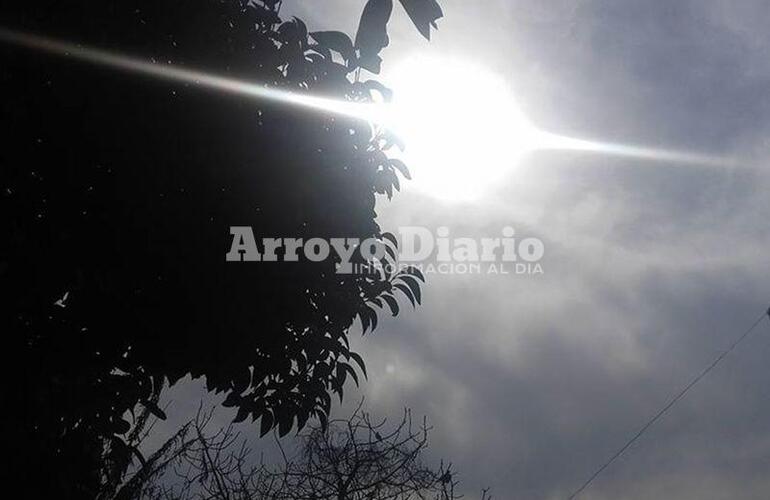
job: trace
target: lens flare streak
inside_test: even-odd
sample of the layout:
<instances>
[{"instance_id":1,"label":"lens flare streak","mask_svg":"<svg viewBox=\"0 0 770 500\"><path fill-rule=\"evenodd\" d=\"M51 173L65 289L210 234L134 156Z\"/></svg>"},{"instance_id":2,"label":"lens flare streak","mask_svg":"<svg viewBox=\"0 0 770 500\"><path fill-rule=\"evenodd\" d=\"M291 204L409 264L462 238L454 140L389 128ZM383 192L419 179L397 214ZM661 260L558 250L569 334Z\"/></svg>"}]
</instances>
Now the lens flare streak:
<instances>
[{"instance_id":1,"label":"lens flare streak","mask_svg":"<svg viewBox=\"0 0 770 500\"><path fill-rule=\"evenodd\" d=\"M201 87L258 100L271 101L368 121L393 129L396 134L400 133L403 123L413 121L399 115L399 109L378 103L364 103L325 98L271 88L266 85L150 61L33 34L16 31L0 27L0 41L10 44L120 70ZM520 152L544 150L569 150L649 160L717 167L731 166L735 164L730 159L685 152L591 141L554 134L540 130L522 116L509 133L526 138L518 145Z\"/></svg>"},{"instance_id":2,"label":"lens flare streak","mask_svg":"<svg viewBox=\"0 0 770 500\"><path fill-rule=\"evenodd\" d=\"M642 159L652 161L696 165L706 167L726 167L735 166L734 160L725 157L706 155L683 151L676 151L629 145L607 143L580 139L539 131L539 137L533 149L550 150L559 150L580 151L598 153L607 155Z\"/></svg>"},{"instance_id":3,"label":"lens flare streak","mask_svg":"<svg viewBox=\"0 0 770 500\"><path fill-rule=\"evenodd\" d=\"M270 88L250 82L211 74L204 72L165 65L98 49L84 47L77 44L31 34L0 28L0 41L61 56L69 57L98 65L181 83L191 84L227 93L258 99L283 103L366 120L370 120L374 114L370 105L323 98Z\"/></svg>"}]
</instances>

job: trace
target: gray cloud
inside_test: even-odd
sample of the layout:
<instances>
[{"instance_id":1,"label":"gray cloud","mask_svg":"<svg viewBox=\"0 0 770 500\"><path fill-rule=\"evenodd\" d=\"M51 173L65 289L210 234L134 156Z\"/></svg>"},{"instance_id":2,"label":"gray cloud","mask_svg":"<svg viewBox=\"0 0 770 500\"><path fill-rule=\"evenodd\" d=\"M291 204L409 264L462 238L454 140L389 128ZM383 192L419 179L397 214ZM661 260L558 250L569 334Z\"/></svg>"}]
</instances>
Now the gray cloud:
<instances>
[{"instance_id":1,"label":"gray cloud","mask_svg":"<svg viewBox=\"0 0 770 500\"><path fill-rule=\"evenodd\" d=\"M438 34L430 44L421 41L403 16L394 19L393 43L385 55L385 80L389 63L413 51L472 59L505 75L524 108L539 125L559 132L605 140L733 155L750 165L739 169L709 169L571 153L543 153L532 156L485 199L473 204L442 203L410 190L380 207L382 226L393 229L401 225L450 226L455 234L489 237L508 224L546 241L545 276L433 276L425 289L425 307L384 322L377 333L354 342L369 364L371 378L362 388L372 412L395 414L405 405L435 423L433 454L454 460L468 492L492 485L497 498L563 499L755 318L770 299L770 227L770 174L766 162L770 124L770 10L764 1L511 1L466 2L446 0ZM768 323L593 485L582 498L597 500L667 498L702 500L766 498L770 485L770 391L767 385ZM294 11L319 28L353 30L359 13L348 1L295 2Z\"/></svg>"}]
</instances>

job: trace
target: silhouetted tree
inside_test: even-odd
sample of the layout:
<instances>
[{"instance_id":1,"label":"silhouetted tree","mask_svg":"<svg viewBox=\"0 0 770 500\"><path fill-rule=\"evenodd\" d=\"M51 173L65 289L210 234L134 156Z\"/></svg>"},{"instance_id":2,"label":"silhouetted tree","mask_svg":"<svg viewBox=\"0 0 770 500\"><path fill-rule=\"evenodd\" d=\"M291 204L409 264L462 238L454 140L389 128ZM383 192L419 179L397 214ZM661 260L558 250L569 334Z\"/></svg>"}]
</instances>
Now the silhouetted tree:
<instances>
[{"instance_id":1,"label":"silhouetted tree","mask_svg":"<svg viewBox=\"0 0 770 500\"><path fill-rule=\"evenodd\" d=\"M359 408L347 419L332 420L327 426L313 425L298 437L296 447L289 454L282 448L283 462L277 465L255 462L251 451L232 425L210 434L211 414L200 412L195 420L185 425L140 467L135 470L118 490L115 498L144 498L152 500L236 499L243 500L389 500L429 499L450 500L461 498L456 492L458 483L449 464L440 463L437 467L426 466L421 457L427 449L430 429L424 419L419 425L413 423L410 412L405 410L402 419L393 426L384 421L375 421ZM492 499L485 489L481 499Z\"/></svg>"},{"instance_id":2,"label":"silhouetted tree","mask_svg":"<svg viewBox=\"0 0 770 500\"><path fill-rule=\"evenodd\" d=\"M334 391L341 396L345 382L364 362L348 348L347 334L356 317L367 331L376 327L377 309L387 306L396 314L395 289L419 302L419 275L413 271L390 275L337 275L334 261L229 265L223 257L230 244L229 225L249 225L263 237L337 237L389 239L375 221L375 193L393 195L402 166L385 155L392 142L387 132L353 119L245 100L183 84L163 82L4 46L0 48L1 117L0 128L0 290L4 298L0 330L12 338L5 365L21 366L4 381L5 430L24 439L16 454L30 496L93 497L104 480L103 450L107 442L118 464L127 464L134 451L127 436L133 424L125 419L141 403L147 412L164 417L156 402L165 381L173 383L187 374L205 378L209 390L228 392L226 405L238 407L237 420L259 419L265 432L276 425L282 435L314 416L326 420ZM133 55L163 65L200 69L281 89L306 92L353 102L369 101L388 92L377 83L359 78L359 66L377 72L380 50L387 45L386 27L392 8L392 0L369 0L355 44L339 32L309 33L303 21L279 19L279 0L183 0L66 1L5 2L0 9L0 24ZM441 14L434 0L401 0L423 35Z\"/></svg>"}]
</instances>

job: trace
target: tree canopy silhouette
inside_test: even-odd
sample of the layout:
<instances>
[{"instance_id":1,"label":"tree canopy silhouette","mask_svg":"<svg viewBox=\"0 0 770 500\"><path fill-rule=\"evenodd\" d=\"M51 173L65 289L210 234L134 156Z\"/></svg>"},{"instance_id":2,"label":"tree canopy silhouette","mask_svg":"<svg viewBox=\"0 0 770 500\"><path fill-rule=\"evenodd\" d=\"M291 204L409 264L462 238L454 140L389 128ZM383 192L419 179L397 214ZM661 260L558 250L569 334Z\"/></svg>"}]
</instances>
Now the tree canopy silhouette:
<instances>
[{"instance_id":1,"label":"tree canopy silhouette","mask_svg":"<svg viewBox=\"0 0 770 500\"><path fill-rule=\"evenodd\" d=\"M265 237L286 238L335 237L392 239L375 223L375 194L391 197L406 169L385 154L394 142L387 132L350 118L249 101L183 84L158 81L2 45L0 52L2 99L0 285L3 295L2 330L14 336L7 360L20 363L24 382L7 379L5 391L15 398L9 425L23 431L22 467L32 475L31 488L69 498L93 496L104 472L99 461L105 441L125 455L133 452L125 441L137 403L161 417L156 401L165 381L173 383L186 375L205 376L208 389L229 394L224 404L239 408L236 420L259 419L264 433L276 425L282 435L314 418L327 419L333 392L342 397L345 381L364 370L363 360L349 349L347 335L357 317L366 331L376 328L377 315L385 306L397 314L396 289L414 303L420 297L418 271L359 275L335 274L335 261L231 265L223 258L230 245L229 226L249 225ZM42 0L0 6L0 24L140 57L158 64L202 70L283 89L359 103L387 97L389 91L375 81L359 78L360 67L378 73L393 1L368 0L355 41L341 32L310 32L300 19L280 20L278 0L130 1ZM442 13L434 0L401 0L405 10L424 36Z\"/></svg>"},{"instance_id":2,"label":"tree canopy silhouette","mask_svg":"<svg viewBox=\"0 0 770 500\"><path fill-rule=\"evenodd\" d=\"M118 482L106 486L100 498L128 499L135 498L158 500L234 499L253 500L403 500L420 499L453 500L464 497L456 492L459 483L450 463L440 462L439 466L430 466L425 461L431 429L424 417L421 422L413 422L410 409L405 410L400 420L391 423L387 419L375 420L359 406L347 419L333 419L325 426L310 424L309 429L300 433L293 446L285 447L278 441L281 456L275 464L256 459L247 440L231 425L218 429L213 427L213 412L199 410L196 418L183 425L142 463L136 466ZM488 490L482 490L481 500L492 500Z\"/></svg>"}]
</instances>

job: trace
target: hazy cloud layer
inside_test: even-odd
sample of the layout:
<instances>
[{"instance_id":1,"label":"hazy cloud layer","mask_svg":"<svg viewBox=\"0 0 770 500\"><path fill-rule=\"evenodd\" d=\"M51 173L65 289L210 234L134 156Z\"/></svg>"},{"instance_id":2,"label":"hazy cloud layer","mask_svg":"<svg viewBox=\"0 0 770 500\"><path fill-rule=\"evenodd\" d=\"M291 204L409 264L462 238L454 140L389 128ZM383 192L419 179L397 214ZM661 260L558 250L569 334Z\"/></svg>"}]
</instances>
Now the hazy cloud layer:
<instances>
[{"instance_id":1,"label":"hazy cloud layer","mask_svg":"<svg viewBox=\"0 0 770 500\"><path fill-rule=\"evenodd\" d=\"M468 491L491 485L498 499L562 499L623 443L650 416L750 324L770 301L768 136L770 124L770 6L765 1L548 1L500 0L477 2L444 0L445 17L432 43L422 42L402 14L395 18L393 42L384 55L386 80L388 66L411 51L475 60L504 75L525 111L540 125L554 131L604 140L739 156L748 167L728 169L690 167L582 154L534 154L482 200L468 205L439 202L408 188L394 202L381 204L382 226L393 230L400 225L449 226L458 236L496 236L504 224L547 242L544 276L433 276L426 285L424 307L383 323L377 334L355 341L370 367L370 381L363 386L371 411L395 415L405 405L435 423L433 454L453 460ZM766 324L591 487L583 499L767 499L770 461L770 327ZM316 28L354 30L359 8L348 1L285 1L286 5Z\"/></svg>"}]
</instances>

